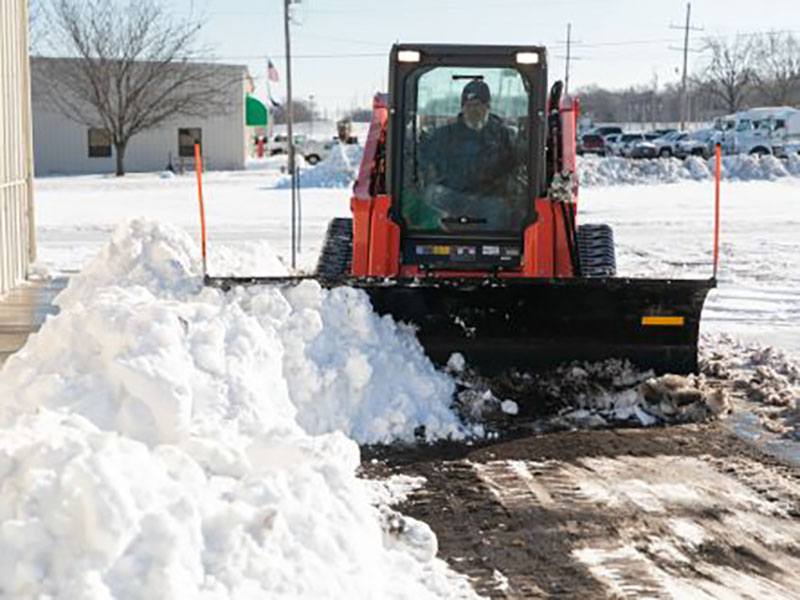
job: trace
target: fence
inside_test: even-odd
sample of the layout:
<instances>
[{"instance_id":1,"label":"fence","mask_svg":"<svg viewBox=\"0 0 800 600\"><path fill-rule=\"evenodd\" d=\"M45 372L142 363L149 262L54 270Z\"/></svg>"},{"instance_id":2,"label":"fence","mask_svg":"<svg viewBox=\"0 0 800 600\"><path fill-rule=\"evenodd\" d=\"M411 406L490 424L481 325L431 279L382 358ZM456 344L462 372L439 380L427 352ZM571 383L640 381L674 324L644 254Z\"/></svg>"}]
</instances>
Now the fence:
<instances>
[{"instance_id":1,"label":"fence","mask_svg":"<svg viewBox=\"0 0 800 600\"><path fill-rule=\"evenodd\" d=\"M1 0L0 5L0 295L25 278L29 264L35 257L32 185L33 172L29 58L27 29L28 25L27 0Z\"/></svg>"}]
</instances>

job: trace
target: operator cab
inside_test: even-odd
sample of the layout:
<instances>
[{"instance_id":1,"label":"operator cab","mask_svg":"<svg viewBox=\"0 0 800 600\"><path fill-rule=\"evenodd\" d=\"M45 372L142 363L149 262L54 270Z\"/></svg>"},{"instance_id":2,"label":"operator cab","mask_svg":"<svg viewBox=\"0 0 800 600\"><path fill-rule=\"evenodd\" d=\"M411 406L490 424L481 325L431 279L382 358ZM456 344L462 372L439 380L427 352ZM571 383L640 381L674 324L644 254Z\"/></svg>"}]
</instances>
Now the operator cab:
<instances>
[{"instance_id":1,"label":"operator cab","mask_svg":"<svg viewBox=\"0 0 800 600\"><path fill-rule=\"evenodd\" d=\"M401 226L401 262L425 269L517 269L522 263L524 229L535 221L534 199L543 188L546 83L545 52L539 47L468 47L444 45L428 46L397 45L393 48L390 90L392 109L390 133L391 165L390 188L395 199L393 219Z\"/></svg>"}]
</instances>

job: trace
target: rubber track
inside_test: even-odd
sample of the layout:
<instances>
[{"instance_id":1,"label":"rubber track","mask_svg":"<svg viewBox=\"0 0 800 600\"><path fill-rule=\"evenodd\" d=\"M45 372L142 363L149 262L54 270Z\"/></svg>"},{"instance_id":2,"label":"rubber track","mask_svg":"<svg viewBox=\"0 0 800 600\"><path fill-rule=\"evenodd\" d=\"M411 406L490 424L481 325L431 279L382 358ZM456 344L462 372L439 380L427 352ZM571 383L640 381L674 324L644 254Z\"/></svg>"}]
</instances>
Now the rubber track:
<instances>
[{"instance_id":1,"label":"rubber track","mask_svg":"<svg viewBox=\"0 0 800 600\"><path fill-rule=\"evenodd\" d=\"M350 274L351 269L352 255L352 218L334 218L329 223L324 243L318 262L316 272L317 276L323 279L333 279Z\"/></svg>"},{"instance_id":2,"label":"rubber track","mask_svg":"<svg viewBox=\"0 0 800 600\"><path fill-rule=\"evenodd\" d=\"M612 277L616 275L616 269L615 250L613 232L610 226L603 224L586 224L578 227L577 234L577 243L582 277Z\"/></svg>"}]
</instances>

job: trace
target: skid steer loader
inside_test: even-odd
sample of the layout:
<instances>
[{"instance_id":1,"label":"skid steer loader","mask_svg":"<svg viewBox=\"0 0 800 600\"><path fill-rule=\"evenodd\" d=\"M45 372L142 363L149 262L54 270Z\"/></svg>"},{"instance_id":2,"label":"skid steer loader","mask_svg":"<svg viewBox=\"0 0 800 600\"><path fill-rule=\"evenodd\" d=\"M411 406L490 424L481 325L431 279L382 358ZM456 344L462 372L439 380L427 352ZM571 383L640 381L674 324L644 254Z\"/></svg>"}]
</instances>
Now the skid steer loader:
<instances>
[{"instance_id":1,"label":"skid steer loader","mask_svg":"<svg viewBox=\"0 0 800 600\"><path fill-rule=\"evenodd\" d=\"M485 373L508 369L542 370L566 361L626 358L639 366L662 372L687 373L697 370L697 343L701 309L714 280L616 278L613 234L609 225L578 224L578 190L575 153L578 101L563 94L560 81L548 91L546 50L536 46L397 45L391 50L389 94L376 94L364 154L351 202L352 219L335 219L330 223L315 277L325 286L354 286L367 292L376 311L414 325L421 343L435 363L445 363L453 352L461 352L470 365ZM304 278L224 278L209 278L207 283L225 288L243 284L290 284Z\"/></svg>"}]
</instances>

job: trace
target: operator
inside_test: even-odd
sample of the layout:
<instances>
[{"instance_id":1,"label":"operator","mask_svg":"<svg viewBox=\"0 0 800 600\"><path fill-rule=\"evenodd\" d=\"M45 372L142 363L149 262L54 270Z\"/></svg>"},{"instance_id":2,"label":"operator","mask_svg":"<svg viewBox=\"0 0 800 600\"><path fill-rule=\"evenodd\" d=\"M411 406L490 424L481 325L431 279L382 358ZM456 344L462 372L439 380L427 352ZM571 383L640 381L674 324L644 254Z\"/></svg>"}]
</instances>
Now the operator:
<instances>
[{"instance_id":1,"label":"operator","mask_svg":"<svg viewBox=\"0 0 800 600\"><path fill-rule=\"evenodd\" d=\"M436 129L420 147L420 157L428 204L439 211L445 218L462 216L473 217L475 223L485 229L502 229L508 226L508 211L503 198L516 163L510 131L498 116L490 112L491 96L489 86L480 79L473 79L463 87L461 98L461 110L455 122Z\"/></svg>"}]
</instances>

